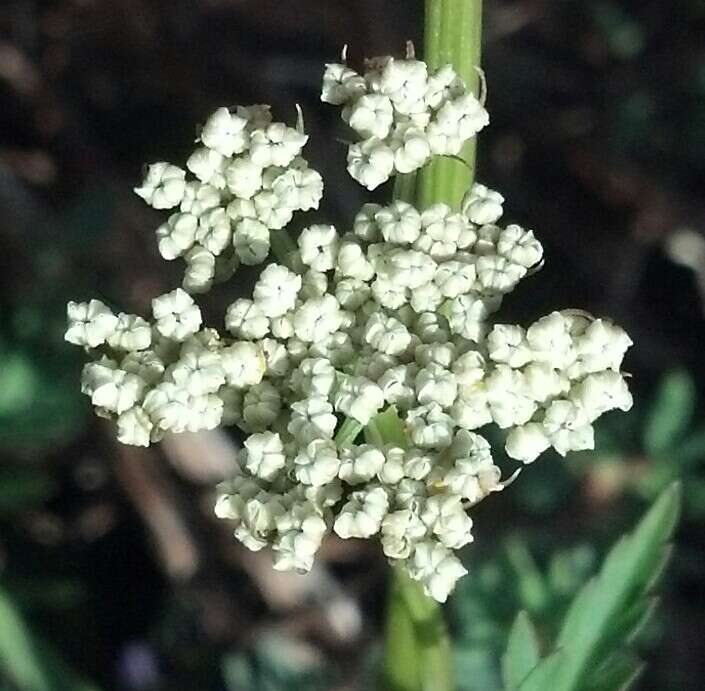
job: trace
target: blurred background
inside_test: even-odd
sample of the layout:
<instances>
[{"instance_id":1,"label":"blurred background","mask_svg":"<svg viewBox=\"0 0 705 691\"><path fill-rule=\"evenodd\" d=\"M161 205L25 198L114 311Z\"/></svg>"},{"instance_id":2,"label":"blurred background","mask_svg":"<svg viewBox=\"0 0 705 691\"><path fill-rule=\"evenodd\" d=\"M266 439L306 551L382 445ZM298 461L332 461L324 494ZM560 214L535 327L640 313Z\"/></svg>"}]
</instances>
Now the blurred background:
<instances>
[{"instance_id":1,"label":"blurred background","mask_svg":"<svg viewBox=\"0 0 705 691\"><path fill-rule=\"evenodd\" d=\"M66 300L103 296L126 310L147 314L151 297L177 286L179 269L158 259L153 233L161 218L132 194L144 162L164 159L183 164L197 124L217 106L270 102L278 119L294 121L294 103L302 104L311 138L306 155L327 181L319 218L346 228L365 197L345 173L338 112L317 100L323 63L335 60L347 42L352 63L376 54L403 54L405 39L421 45L423 2L412 0L1 0L0 13L0 690L241 691L299 689L371 690L378 659L387 566L373 543L329 539L310 577L275 574L266 554L247 552L212 515L212 486L231 469L238 438L226 433L179 437L147 450L118 446L109 426L95 419L78 389L82 355L62 341ZM658 616L642 635L648 667L638 689L696 691L705 675L705 356L705 2L486 0L483 64L489 83L490 128L481 134L478 178L507 197L506 218L534 228L546 250L546 267L507 300L502 317L527 322L556 308L579 307L612 318L628 330L636 344L626 359L636 401L633 412L600 420L597 453L542 458L510 490L477 507L475 543L464 556L470 572L447 607L454 634L457 671L463 691L499 689L498 663L513 616L524 607L546 635L551 635L572 595L595 570L607 546L632 524L659 490L678 477L685 483L685 509ZM238 287L228 283L209 294L205 310L215 321Z\"/></svg>"}]
</instances>

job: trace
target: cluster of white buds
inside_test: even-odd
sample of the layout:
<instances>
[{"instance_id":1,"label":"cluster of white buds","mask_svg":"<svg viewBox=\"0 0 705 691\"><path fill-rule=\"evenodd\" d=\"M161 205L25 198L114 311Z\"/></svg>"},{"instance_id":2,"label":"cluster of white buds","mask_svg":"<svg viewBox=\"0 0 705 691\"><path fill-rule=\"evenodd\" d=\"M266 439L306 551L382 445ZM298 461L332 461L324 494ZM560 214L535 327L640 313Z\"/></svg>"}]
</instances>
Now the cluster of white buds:
<instances>
[{"instance_id":1,"label":"cluster of white buds","mask_svg":"<svg viewBox=\"0 0 705 691\"><path fill-rule=\"evenodd\" d=\"M187 265L182 286L189 293L205 293L213 283L228 279L240 264L258 264L265 260L270 250L270 231L284 228L292 219L294 212L317 209L322 195L323 183L320 174L311 168L300 154L308 138L304 133L300 111L296 129L273 121L268 106L249 106L231 110L222 106L210 116L201 130L198 147L187 160L186 170L165 162L154 163L148 166L143 184L134 191L154 209L176 209L156 231L160 255L167 260L183 257Z\"/></svg>"},{"instance_id":2,"label":"cluster of white buds","mask_svg":"<svg viewBox=\"0 0 705 691\"><path fill-rule=\"evenodd\" d=\"M343 106L342 118L359 137L348 149L348 170L353 178L371 191L394 175L414 172L426 164L434 155L454 156L460 153L464 143L489 123L489 116L482 103L467 87L449 64L430 73L425 63L410 56L404 60L386 57L367 60L365 73L361 75L347 65L343 53L343 62L326 65L321 100L331 104Z\"/></svg>"},{"instance_id":3,"label":"cluster of white buds","mask_svg":"<svg viewBox=\"0 0 705 691\"><path fill-rule=\"evenodd\" d=\"M631 340L618 326L576 311L554 312L527 327L499 324L492 318L507 293L542 263L543 249L531 231L514 224L500 225L503 197L478 183L467 194L458 212L441 203L421 211L400 200L385 206L365 203L346 234L327 224L307 227L262 270L249 297L236 299L225 312L225 334L202 325L200 309L181 288L153 300L153 323L129 314L115 314L100 301L69 305L67 339L98 356L84 368L83 388L101 415L115 418L121 442L147 445L167 433L235 425L246 435L236 476L218 487L217 515L232 522L235 536L250 549L272 548L275 569L308 571L325 535L332 532L345 539L378 537L388 560L403 564L436 600L444 601L465 569L454 552L473 540L468 508L505 486L482 429L492 423L506 431L506 454L527 464L551 446L560 454L593 447L593 421L609 409L628 410L632 401L619 367ZM462 97L462 87L447 67L430 76L422 62L375 59L364 79L344 66L328 66L323 99L346 104L352 126L390 121L387 129L370 131L368 141L394 137L403 117L427 115L426 134L449 104ZM269 131L262 109L220 109L200 135L206 147L188 166L202 177L199 189L213 187L222 203L223 190L246 185L251 167L277 180L304 168L288 168L306 138ZM157 207L183 203L183 175L163 163L140 192ZM233 248L242 261L264 262L270 245L262 235L262 248L236 240ZM391 109L390 118L362 116L363 98L382 95ZM316 175L316 192L300 192L288 208L312 206L320 196L320 180ZM232 234L241 239L250 223L272 224L245 218ZM246 195L228 203L244 209ZM221 162L205 173L210 159Z\"/></svg>"}]
</instances>

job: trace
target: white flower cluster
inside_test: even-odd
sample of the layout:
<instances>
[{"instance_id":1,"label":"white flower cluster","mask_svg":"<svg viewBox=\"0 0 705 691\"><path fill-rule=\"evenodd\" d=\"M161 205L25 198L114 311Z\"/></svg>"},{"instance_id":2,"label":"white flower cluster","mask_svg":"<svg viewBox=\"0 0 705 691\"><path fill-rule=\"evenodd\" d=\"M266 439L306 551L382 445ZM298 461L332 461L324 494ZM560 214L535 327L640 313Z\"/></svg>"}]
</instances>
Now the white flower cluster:
<instances>
[{"instance_id":1,"label":"white flower cluster","mask_svg":"<svg viewBox=\"0 0 705 691\"><path fill-rule=\"evenodd\" d=\"M368 189L373 190L396 173L411 173L425 165L434 155L449 156L459 155L464 143L488 124L489 116L482 104L467 87L449 64L429 73L426 63L413 59L402 60L385 57L368 61L365 74L361 75L345 64L327 64L323 80L321 101L342 106L342 118L360 138L348 149L348 170L352 177Z\"/></svg>"},{"instance_id":2,"label":"white flower cluster","mask_svg":"<svg viewBox=\"0 0 705 691\"><path fill-rule=\"evenodd\" d=\"M153 321L113 312L99 301L69 305L67 339L99 356L84 368L82 387L101 415L115 418L121 442L147 445L167 433L236 424L245 434L237 476L219 486L216 514L233 523L235 536L250 549L272 548L275 569L308 571L325 535L332 532L345 539L379 537L385 556L404 567L436 599L443 602L465 570L454 552L473 540L468 508L505 486L481 428L493 423L506 432L506 453L527 464L551 446L560 454L593 446L592 422L608 409L628 409L632 401L619 367L631 340L614 324L573 311L553 312L525 329L492 320L505 295L542 262L543 249L531 231L514 224L500 225L503 197L478 183L467 194L458 213L441 203L420 211L403 201L364 205L346 234L322 223L304 229L282 263L269 263L261 272L249 297L236 299L225 312L226 336L202 325L200 310L181 288L153 300ZM377 60L364 78L342 66L328 66L323 99L348 104L350 120L357 129L387 121L380 115L363 119L360 100L383 95L392 110L388 127L370 131L368 140L388 147L404 119L427 114L426 138L446 107L463 96L455 76L444 70L429 76L422 62ZM207 174L201 164L188 163L205 177L197 184L222 191L228 186L228 167L244 159L278 179L303 168L280 169L297 156L304 139L277 133L223 109L203 128L202 142L224 160L236 153L250 152ZM141 192L159 207L178 204L183 176L166 167ZM263 261L269 248L268 236L261 246L234 243L241 261ZM302 202L300 184L291 208L317 204L320 190ZM238 169L229 186L246 184L249 175ZM465 134L446 134L461 143ZM245 197L228 203L242 208Z\"/></svg>"},{"instance_id":3,"label":"white flower cluster","mask_svg":"<svg viewBox=\"0 0 705 691\"><path fill-rule=\"evenodd\" d=\"M300 154L308 138L304 133L301 118L295 129L272 120L268 106L249 106L231 110L222 106L210 116L201 130L198 147L188 159L185 170L164 161L149 165L142 185L134 191L155 209L176 209L156 232L160 254L168 261L182 256L187 264L182 286L189 293L205 293L213 283L228 279L240 264L257 264L265 261L270 249L270 231L284 228L291 220L295 211L317 210L324 185L319 173L310 168ZM194 179L187 180L187 173L191 173Z\"/></svg>"}]
</instances>

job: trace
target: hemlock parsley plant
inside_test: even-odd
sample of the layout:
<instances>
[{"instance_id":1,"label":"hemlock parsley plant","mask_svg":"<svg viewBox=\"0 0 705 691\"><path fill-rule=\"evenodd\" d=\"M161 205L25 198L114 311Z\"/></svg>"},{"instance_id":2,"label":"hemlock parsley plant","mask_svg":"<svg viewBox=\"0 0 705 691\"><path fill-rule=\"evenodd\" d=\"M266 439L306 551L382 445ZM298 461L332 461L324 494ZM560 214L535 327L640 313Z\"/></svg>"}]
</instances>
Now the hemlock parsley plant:
<instances>
[{"instance_id":1,"label":"hemlock parsley plant","mask_svg":"<svg viewBox=\"0 0 705 691\"><path fill-rule=\"evenodd\" d=\"M472 506L505 486L482 429L493 423L506 432L505 450L511 458L528 465L551 446L560 454L594 447L592 422L609 409L629 410L633 402L619 367L631 341L621 328L576 310L555 311L525 328L495 320L503 299L526 275L540 268L543 251L533 232L515 224L500 225L503 196L474 183L457 213L442 203L421 210L399 199L387 206L365 203L346 233L327 225L311 225L294 240L283 231L295 212L319 208L324 182L301 155L307 140L301 116L295 128L272 121L267 105L217 109L207 121L185 169L163 162L152 164L136 193L154 208L172 211L156 232L160 254L169 261L181 257L186 265L182 287L152 300L152 320L112 311L98 300L69 304L66 339L95 357L83 370L82 391L91 398L99 416L115 419L120 442L146 446L167 434L235 425L246 434L237 475L219 486L216 515L233 523L236 538L252 550L272 547L275 569L308 572L325 535L331 531L343 538L379 538L385 555L422 583L427 594L443 603L465 570L454 551L472 541ZM432 72L420 60L383 57L368 61L363 75L343 63L326 66L321 99L337 106L355 138L348 151L348 172L370 191L397 174L414 173L436 156L453 156L489 122L487 111L448 64ZM234 300L224 316L225 333L204 325L193 296L230 277L240 265L263 265L250 297ZM396 420L404 433L392 442L378 431L382 419Z\"/></svg>"}]
</instances>

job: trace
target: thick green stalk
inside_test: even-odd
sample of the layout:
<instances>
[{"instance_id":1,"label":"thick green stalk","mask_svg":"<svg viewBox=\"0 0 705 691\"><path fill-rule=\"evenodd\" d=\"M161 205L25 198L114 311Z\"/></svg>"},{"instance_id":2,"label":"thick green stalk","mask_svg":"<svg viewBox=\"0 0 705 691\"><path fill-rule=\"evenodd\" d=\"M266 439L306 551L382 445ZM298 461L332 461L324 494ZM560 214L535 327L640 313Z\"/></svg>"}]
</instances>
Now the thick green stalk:
<instances>
[{"instance_id":1,"label":"thick green stalk","mask_svg":"<svg viewBox=\"0 0 705 691\"><path fill-rule=\"evenodd\" d=\"M454 691L454 684L451 643L440 605L424 593L422 585L412 580L403 568L395 567L392 571L387 607L387 616L385 636L384 686L387 691ZM393 406L374 417L365 429L366 440L378 446L389 444L405 447L407 443L405 427Z\"/></svg>"},{"instance_id":2,"label":"thick green stalk","mask_svg":"<svg viewBox=\"0 0 705 691\"><path fill-rule=\"evenodd\" d=\"M450 640L440 605L425 594L420 584L414 581L400 568L393 568L387 610L384 683L387 691L451 691L455 688ZM478 68L480 64L482 0L426 0L424 58L431 70L449 63L476 94L479 86ZM415 175L396 176L393 198L416 203L422 209L440 201L458 210L463 197L474 181L475 159L475 139L466 143L459 158L437 157ZM404 434L404 427L395 410L391 409L377 416L366 429L366 436L375 443L397 443Z\"/></svg>"},{"instance_id":3,"label":"thick green stalk","mask_svg":"<svg viewBox=\"0 0 705 691\"><path fill-rule=\"evenodd\" d=\"M479 89L479 75L476 69L480 66L482 13L482 0L426 0L424 58L431 69L450 63L470 89L477 94ZM421 209L436 203L443 202L455 209L459 208L463 197L474 181L476 150L476 140L474 138L466 143L458 160L450 157L436 157L418 175L417 199Z\"/></svg>"}]
</instances>

